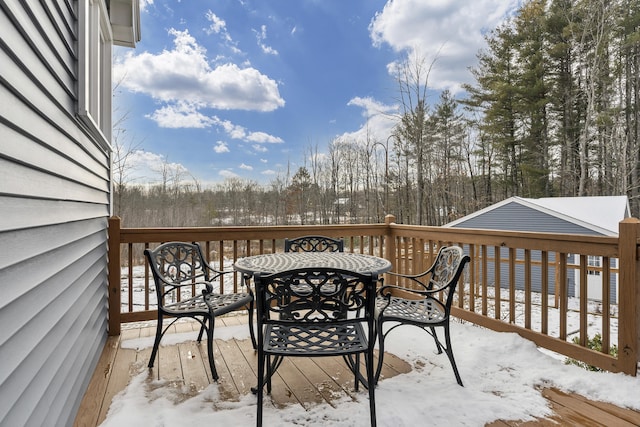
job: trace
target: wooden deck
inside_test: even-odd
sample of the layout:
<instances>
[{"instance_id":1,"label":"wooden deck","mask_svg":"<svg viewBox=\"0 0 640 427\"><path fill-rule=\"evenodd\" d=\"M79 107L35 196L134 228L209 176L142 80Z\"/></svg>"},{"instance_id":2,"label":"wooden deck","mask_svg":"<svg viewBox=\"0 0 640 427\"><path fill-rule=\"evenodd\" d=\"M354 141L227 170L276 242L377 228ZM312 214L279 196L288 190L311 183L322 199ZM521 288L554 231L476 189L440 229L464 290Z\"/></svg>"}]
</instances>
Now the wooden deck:
<instances>
[{"instance_id":1,"label":"wooden deck","mask_svg":"<svg viewBox=\"0 0 640 427\"><path fill-rule=\"evenodd\" d=\"M109 338L78 413L74 427L95 427L104 421L113 397L119 392L125 389L133 375L146 367L151 351L150 347L139 350L121 347L121 341L154 336L155 326L142 326L122 330L121 336ZM340 358L287 358L273 379L272 402L278 406L298 404L306 408L323 401L330 402L335 395L354 395L353 378ZM555 389L544 389L540 391L549 402L555 414L548 419L529 422L498 420L488 425L494 427L543 425L548 426L568 425L581 426L640 426L640 413L606 403L590 401L578 395L564 393ZM208 386L212 381L207 362L206 347L193 341L173 345L161 346L154 368L149 373L149 380L160 379L170 381L183 386L185 399L195 395ZM237 400L250 392L250 388L256 384L257 357L249 340L215 340L216 364L220 378L218 384L222 399ZM403 373L410 372L411 368L405 361L387 353L382 376L388 378ZM246 324L246 316L231 316L217 319L217 326ZM194 322L181 322L175 324L171 332L196 332L199 325Z\"/></svg>"}]
</instances>

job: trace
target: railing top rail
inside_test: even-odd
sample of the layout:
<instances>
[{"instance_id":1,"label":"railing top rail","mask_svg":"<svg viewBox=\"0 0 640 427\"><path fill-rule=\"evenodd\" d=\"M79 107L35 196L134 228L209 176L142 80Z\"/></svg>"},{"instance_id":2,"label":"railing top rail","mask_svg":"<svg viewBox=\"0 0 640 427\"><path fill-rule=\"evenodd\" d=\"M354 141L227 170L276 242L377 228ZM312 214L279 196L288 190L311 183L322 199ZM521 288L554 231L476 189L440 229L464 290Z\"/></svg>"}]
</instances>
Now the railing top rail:
<instances>
[{"instance_id":1,"label":"railing top rail","mask_svg":"<svg viewBox=\"0 0 640 427\"><path fill-rule=\"evenodd\" d=\"M586 253L603 256L618 257L618 237L570 234L496 230L455 228L422 226L391 224L391 236L399 237L422 238L434 241L455 242L492 246L514 247L523 249L557 251L568 253Z\"/></svg>"},{"instance_id":2,"label":"railing top rail","mask_svg":"<svg viewBox=\"0 0 640 427\"><path fill-rule=\"evenodd\" d=\"M332 237L338 237L359 235L376 236L388 235L389 230L387 224L356 224L346 225L335 225L255 226L240 226L228 227L224 226L208 227L126 228L120 228L120 243L139 243L177 239L183 240L188 238L195 241L276 239L282 239L300 234L318 233Z\"/></svg>"}]
</instances>

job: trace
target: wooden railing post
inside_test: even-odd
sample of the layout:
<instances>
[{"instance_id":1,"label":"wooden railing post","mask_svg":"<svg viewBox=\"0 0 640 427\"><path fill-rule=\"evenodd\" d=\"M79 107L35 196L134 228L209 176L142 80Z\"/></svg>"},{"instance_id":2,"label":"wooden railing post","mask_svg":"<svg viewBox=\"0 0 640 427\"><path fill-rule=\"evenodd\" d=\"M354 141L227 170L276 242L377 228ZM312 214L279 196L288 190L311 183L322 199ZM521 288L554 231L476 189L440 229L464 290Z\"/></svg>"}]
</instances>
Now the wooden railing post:
<instances>
[{"instance_id":1,"label":"wooden railing post","mask_svg":"<svg viewBox=\"0 0 640 427\"><path fill-rule=\"evenodd\" d=\"M387 225L387 232L385 240L385 256L391 263L392 267L392 271L397 271L396 258L396 242L394 234L391 231L390 225L396 222L396 217L390 213L385 216L385 225Z\"/></svg>"},{"instance_id":2,"label":"wooden railing post","mask_svg":"<svg viewBox=\"0 0 640 427\"><path fill-rule=\"evenodd\" d=\"M638 326L640 322L640 286L639 282L640 276L639 270L640 264L638 257L638 238L640 234L640 220L633 218L627 218L619 223L619 293L618 297L619 303L619 317L618 326L619 330L618 341L618 355L621 371L631 375L635 376L639 359L640 338Z\"/></svg>"},{"instance_id":3,"label":"wooden railing post","mask_svg":"<svg viewBox=\"0 0 640 427\"><path fill-rule=\"evenodd\" d=\"M121 219L116 216L109 218L108 243L108 334L112 336L119 335L121 331L120 313L121 307L121 272L120 261L121 257L120 240L120 231Z\"/></svg>"}]
</instances>

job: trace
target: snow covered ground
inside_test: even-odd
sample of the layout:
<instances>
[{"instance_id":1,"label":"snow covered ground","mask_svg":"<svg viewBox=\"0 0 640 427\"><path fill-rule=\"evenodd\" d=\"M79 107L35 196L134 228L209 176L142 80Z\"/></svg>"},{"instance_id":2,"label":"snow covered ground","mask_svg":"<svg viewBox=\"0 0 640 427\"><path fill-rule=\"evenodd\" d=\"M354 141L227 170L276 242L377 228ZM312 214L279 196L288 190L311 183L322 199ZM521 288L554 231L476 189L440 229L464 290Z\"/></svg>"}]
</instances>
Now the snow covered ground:
<instances>
[{"instance_id":1,"label":"snow covered ground","mask_svg":"<svg viewBox=\"0 0 640 427\"><path fill-rule=\"evenodd\" d=\"M566 392L575 392L593 400L608 402L640 411L640 377L602 372L591 372L564 362L542 352L531 342L513 333L499 333L462 322L453 322L451 334L456 361L465 386L461 387L457 384L446 355L436 355L431 337L412 327L398 328L387 337L386 349L409 363L413 371L380 381L376 389L377 422L381 427L398 427L422 425L449 426L482 426L494 420L531 420L535 417L547 417L552 413L539 388L555 387ZM184 394L172 383L148 379L148 371L143 367L126 389L114 398L103 427L126 427L179 425L200 426L255 426L256 398L251 394L244 395L238 402L221 400L218 384L212 384L197 395L184 400ZM355 401L346 396L338 396L331 404L319 404L306 411L299 404L276 409L267 397L264 407L264 425L289 427L300 426L369 426L368 395L363 389ZM242 327L216 327L216 339L248 339L248 328ZM140 348L153 345L153 337L122 342L123 347ZM169 338L172 344L182 340L194 340L197 332L187 334L173 334Z\"/></svg>"}]
</instances>

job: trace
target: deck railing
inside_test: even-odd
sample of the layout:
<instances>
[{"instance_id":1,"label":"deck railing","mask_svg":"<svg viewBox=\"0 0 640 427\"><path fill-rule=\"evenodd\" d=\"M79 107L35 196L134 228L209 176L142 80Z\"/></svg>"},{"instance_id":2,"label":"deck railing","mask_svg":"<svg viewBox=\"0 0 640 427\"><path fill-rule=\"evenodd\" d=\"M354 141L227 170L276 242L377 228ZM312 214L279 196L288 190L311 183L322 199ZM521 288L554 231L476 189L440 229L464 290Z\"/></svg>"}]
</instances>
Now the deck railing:
<instances>
[{"instance_id":1,"label":"deck railing","mask_svg":"<svg viewBox=\"0 0 640 427\"><path fill-rule=\"evenodd\" d=\"M388 215L384 224L241 227L155 228L120 228L120 218L110 218L109 247L109 334L119 335L121 323L155 319L153 282L142 255L145 248L172 240L198 242L214 267L228 269L239 257L283 251L283 238L314 234L345 238L345 251L372 254L390 259L394 271L409 273L421 272L430 265L439 247L445 244L462 245L471 258L458 290L454 316L497 331L515 332L548 350L605 370L636 375L639 358L640 288L638 244L640 235L640 221L632 218L620 222L619 237L500 231L402 225L394 223L395 217ZM601 337L602 349L588 349L588 343L597 334ZM242 281L236 273L231 284L220 284L235 291ZM596 301L589 283L595 279L599 281ZM616 347L617 355L608 354Z\"/></svg>"}]
</instances>

